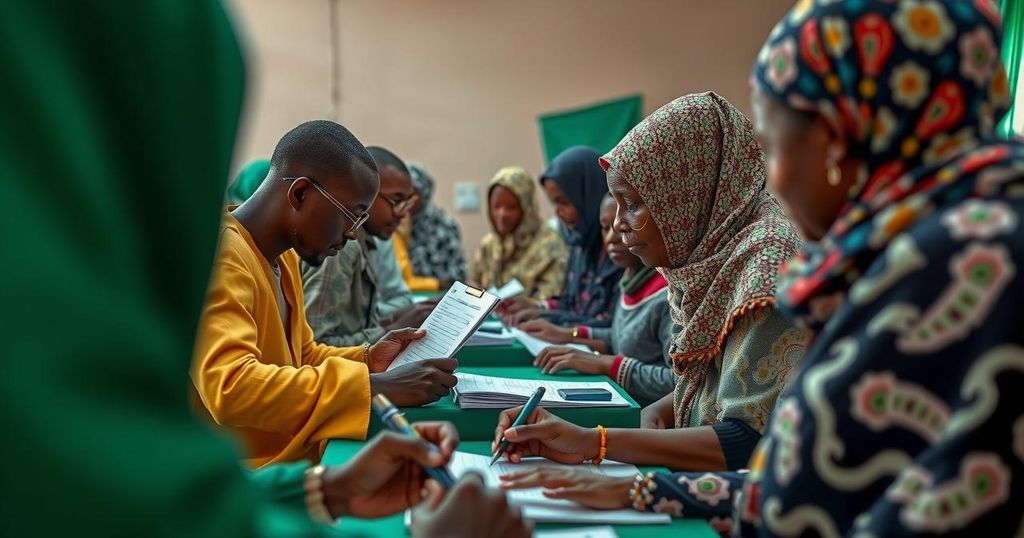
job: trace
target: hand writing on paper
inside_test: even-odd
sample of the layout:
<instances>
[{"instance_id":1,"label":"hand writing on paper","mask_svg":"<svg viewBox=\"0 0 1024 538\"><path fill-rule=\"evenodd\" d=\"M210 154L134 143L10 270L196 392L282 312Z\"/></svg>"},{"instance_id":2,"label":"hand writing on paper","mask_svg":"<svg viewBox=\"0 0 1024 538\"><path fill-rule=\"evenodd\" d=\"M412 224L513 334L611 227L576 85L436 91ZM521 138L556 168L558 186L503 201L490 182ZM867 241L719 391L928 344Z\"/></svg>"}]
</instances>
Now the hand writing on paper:
<instances>
[{"instance_id":1,"label":"hand writing on paper","mask_svg":"<svg viewBox=\"0 0 1024 538\"><path fill-rule=\"evenodd\" d=\"M453 424L446 422L424 422L412 424L423 439L417 439L390 432L381 433L372 439L345 465L329 468L324 475L325 502L333 516L354 516L364 518L374 518L393 514L410 507L422 499L426 476L422 468L423 464L432 467L447 463L459 442L457 430ZM435 452L429 449L428 442L437 446L439 451Z\"/></svg>"},{"instance_id":2,"label":"hand writing on paper","mask_svg":"<svg viewBox=\"0 0 1024 538\"><path fill-rule=\"evenodd\" d=\"M470 472L459 480L453 489L446 494L434 480L427 481L426 499L413 512L410 532L414 538L430 538L440 536L447 536L459 538L529 538L533 532L533 524L523 519L519 510L509 505L504 492L486 488L480 475Z\"/></svg>"},{"instance_id":3,"label":"hand writing on paper","mask_svg":"<svg viewBox=\"0 0 1024 538\"><path fill-rule=\"evenodd\" d=\"M565 369L573 369L581 373L600 375L609 375L615 357L610 355L600 355L568 347L552 346L542 350L534 360L534 365L541 369L543 374L552 374Z\"/></svg>"},{"instance_id":4,"label":"hand writing on paper","mask_svg":"<svg viewBox=\"0 0 1024 538\"><path fill-rule=\"evenodd\" d=\"M541 467L502 475L500 487L507 490L543 487L543 495L548 498L571 500L590 508L601 509L617 509L626 508L632 505L628 494L633 482L633 477L609 477L578 469L563 469Z\"/></svg>"},{"instance_id":5,"label":"hand writing on paper","mask_svg":"<svg viewBox=\"0 0 1024 538\"><path fill-rule=\"evenodd\" d=\"M384 394L397 406L402 407L419 406L434 402L448 394L457 381L453 373L458 364L455 359L427 359L406 364L385 372L370 375L371 394Z\"/></svg>"},{"instance_id":6,"label":"hand writing on paper","mask_svg":"<svg viewBox=\"0 0 1024 538\"><path fill-rule=\"evenodd\" d=\"M386 334L376 343L369 348L367 365L371 373L384 372L395 358L407 347L410 342L421 339L426 336L426 331L411 328L392 331Z\"/></svg>"},{"instance_id":7,"label":"hand writing on paper","mask_svg":"<svg viewBox=\"0 0 1024 538\"><path fill-rule=\"evenodd\" d=\"M539 407L531 413L524 424L513 428L509 428L523 407L520 406L503 411L500 415L491 450L495 452L503 436L511 443L504 456L513 463L519 463L525 456L541 456L560 463L577 464L592 460L598 456L600 440L598 430L579 427L562 419Z\"/></svg>"},{"instance_id":8,"label":"hand writing on paper","mask_svg":"<svg viewBox=\"0 0 1024 538\"><path fill-rule=\"evenodd\" d=\"M519 329L534 337L547 342L555 344L565 344L572 341L572 329L557 326L546 320L542 319L533 319L517 325Z\"/></svg>"}]
</instances>

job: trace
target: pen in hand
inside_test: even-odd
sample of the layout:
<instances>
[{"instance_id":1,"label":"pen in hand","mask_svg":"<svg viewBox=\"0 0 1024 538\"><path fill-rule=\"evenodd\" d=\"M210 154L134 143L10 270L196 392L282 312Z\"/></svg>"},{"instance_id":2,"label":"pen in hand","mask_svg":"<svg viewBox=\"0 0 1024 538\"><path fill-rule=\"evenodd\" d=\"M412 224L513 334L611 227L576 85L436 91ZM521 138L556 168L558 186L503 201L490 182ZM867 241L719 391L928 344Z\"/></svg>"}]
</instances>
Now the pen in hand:
<instances>
[{"instance_id":1,"label":"pen in hand","mask_svg":"<svg viewBox=\"0 0 1024 538\"><path fill-rule=\"evenodd\" d=\"M523 424L541 401L546 390L544 386L538 388L528 400L510 427L515 427ZM490 462L489 466L494 464L507 449L510 443L503 435L502 438Z\"/></svg>"},{"instance_id":2,"label":"pen in hand","mask_svg":"<svg viewBox=\"0 0 1024 538\"><path fill-rule=\"evenodd\" d=\"M372 398L371 403L373 408L377 413L386 427L397 433L412 437L419 438L419 434L410 424L405 417L390 401L384 394L378 394ZM427 474L441 485L446 490L454 486L455 480L446 466L442 465L434 468L424 468ZM428 443L431 450L437 452L437 447L432 444Z\"/></svg>"}]
</instances>

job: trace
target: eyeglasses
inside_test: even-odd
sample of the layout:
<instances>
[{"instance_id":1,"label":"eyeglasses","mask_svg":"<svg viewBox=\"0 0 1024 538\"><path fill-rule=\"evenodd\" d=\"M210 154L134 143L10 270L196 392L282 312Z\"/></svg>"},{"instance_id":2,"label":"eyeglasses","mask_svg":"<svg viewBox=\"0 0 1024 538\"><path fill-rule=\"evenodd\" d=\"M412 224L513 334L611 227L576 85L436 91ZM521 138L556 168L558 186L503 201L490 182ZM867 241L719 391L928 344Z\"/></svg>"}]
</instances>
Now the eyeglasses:
<instances>
[{"instance_id":1,"label":"eyeglasses","mask_svg":"<svg viewBox=\"0 0 1024 538\"><path fill-rule=\"evenodd\" d=\"M389 203L394 212L403 214L408 212L414 205L419 198L418 194L413 193L410 197L403 200L393 200L382 194L377 195L382 199Z\"/></svg>"},{"instance_id":2,"label":"eyeglasses","mask_svg":"<svg viewBox=\"0 0 1024 538\"><path fill-rule=\"evenodd\" d=\"M352 236L366 221L369 217L369 213L365 211L361 214L357 215L348 209L336 199L316 180L307 176L300 176L298 177L283 177L282 179L288 181L296 180L302 178L307 179L313 186L318 191L330 202L342 212L342 214L352 222L352 226L345 232L346 236Z\"/></svg>"}]
</instances>

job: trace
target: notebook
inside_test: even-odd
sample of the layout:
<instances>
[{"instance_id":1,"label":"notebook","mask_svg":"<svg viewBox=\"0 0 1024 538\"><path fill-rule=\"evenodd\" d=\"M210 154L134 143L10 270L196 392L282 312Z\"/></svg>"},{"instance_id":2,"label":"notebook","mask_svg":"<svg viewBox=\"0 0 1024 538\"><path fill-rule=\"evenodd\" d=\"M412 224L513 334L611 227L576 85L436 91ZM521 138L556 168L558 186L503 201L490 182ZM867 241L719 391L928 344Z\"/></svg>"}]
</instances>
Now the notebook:
<instances>
[{"instance_id":1,"label":"notebook","mask_svg":"<svg viewBox=\"0 0 1024 538\"><path fill-rule=\"evenodd\" d=\"M456 403L463 409L479 409L496 408L503 409L525 404L531 395L541 386L546 387L546 392L539 405L548 408L624 407L628 408L629 404L610 383L603 381L581 382L549 380L537 380L517 379L456 372L458 383L453 389ZM612 396L611 401L567 401L558 394L558 388L601 388L610 392Z\"/></svg>"},{"instance_id":2,"label":"notebook","mask_svg":"<svg viewBox=\"0 0 1024 538\"><path fill-rule=\"evenodd\" d=\"M387 369L390 370L403 365L427 359L452 357L458 351L499 303L499 297L457 281L444 295L420 327L428 332L424 338L411 342L395 359Z\"/></svg>"}]
</instances>

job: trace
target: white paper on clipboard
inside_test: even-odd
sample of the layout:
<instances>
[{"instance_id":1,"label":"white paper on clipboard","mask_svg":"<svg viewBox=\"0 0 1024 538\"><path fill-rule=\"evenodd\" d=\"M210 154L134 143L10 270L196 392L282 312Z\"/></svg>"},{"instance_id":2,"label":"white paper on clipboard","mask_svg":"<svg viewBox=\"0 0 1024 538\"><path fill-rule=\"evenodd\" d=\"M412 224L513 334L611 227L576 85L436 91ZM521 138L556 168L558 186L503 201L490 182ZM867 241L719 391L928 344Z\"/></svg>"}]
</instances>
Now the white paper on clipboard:
<instances>
[{"instance_id":1,"label":"white paper on clipboard","mask_svg":"<svg viewBox=\"0 0 1024 538\"><path fill-rule=\"evenodd\" d=\"M461 282L456 282L445 294L420 327L428 332L424 338L411 342L405 350L393 361L388 370L407 364L427 359L452 357L498 304L500 298L483 290L471 287Z\"/></svg>"}]
</instances>

